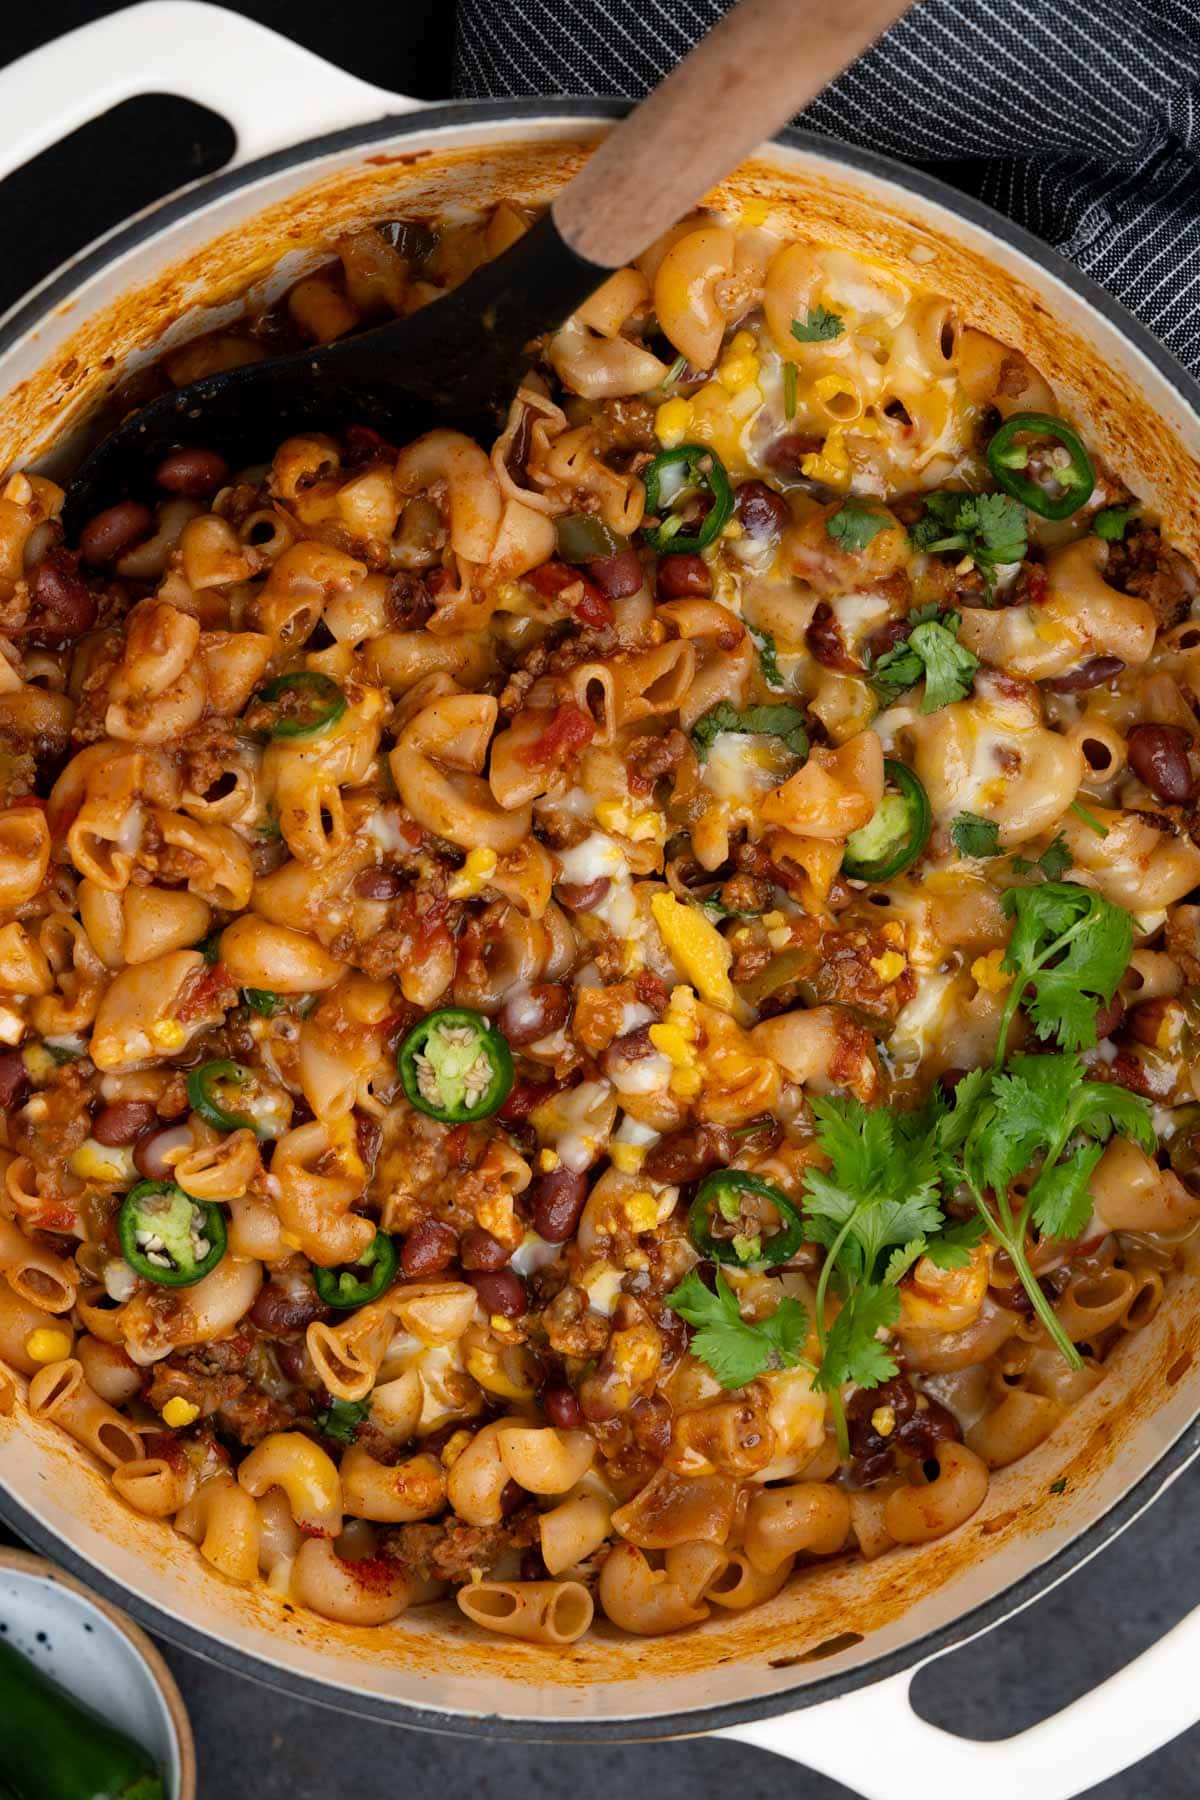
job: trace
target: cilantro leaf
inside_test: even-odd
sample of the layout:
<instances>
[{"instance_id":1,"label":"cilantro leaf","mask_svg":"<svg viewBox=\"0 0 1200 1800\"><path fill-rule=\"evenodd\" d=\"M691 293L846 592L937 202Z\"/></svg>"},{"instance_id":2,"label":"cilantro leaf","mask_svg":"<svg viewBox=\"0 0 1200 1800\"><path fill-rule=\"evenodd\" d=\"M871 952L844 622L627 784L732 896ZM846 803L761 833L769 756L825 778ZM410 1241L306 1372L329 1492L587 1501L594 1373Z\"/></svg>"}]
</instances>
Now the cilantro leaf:
<instances>
[{"instance_id":1,"label":"cilantro leaf","mask_svg":"<svg viewBox=\"0 0 1200 1800\"><path fill-rule=\"evenodd\" d=\"M834 1165L829 1171L810 1169L806 1173L807 1190L804 1202L807 1236L837 1251L840 1272L845 1279L872 1278L881 1252L938 1231L942 1218L936 1197L938 1170L935 1141L931 1132L909 1137L897 1127L900 1116L883 1109L869 1110L854 1098L815 1097L810 1104L818 1123L817 1140Z\"/></svg>"},{"instance_id":2,"label":"cilantro leaf","mask_svg":"<svg viewBox=\"0 0 1200 1800\"><path fill-rule=\"evenodd\" d=\"M1004 910L1016 921L1001 968L1015 978L1006 1006L999 1043L1001 1056L1012 1014L1022 999L1039 1038L1055 1038L1067 1050L1088 1048L1096 1043L1095 1020L1099 1006L1110 1001L1129 961L1134 940L1130 915L1098 893L1077 884L1048 881L1039 886L1010 888L1003 897ZM1032 998L1025 997L1030 983L1034 990Z\"/></svg>"},{"instance_id":3,"label":"cilantro leaf","mask_svg":"<svg viewBox=\"0 0 1200 1800\"><path fill-rule=\"evenodd\" d=\"M973 494L941 491L926 495L924 516L910 529L909 536L914 548L933 554L953 553L970 557L991 590L1000 566L1021 561L1027 553L1027 528L1025 508L1013 497L1002 493Z\"/></svg>"},{"instance_id":4,"label":"cilantro leaf","mask_svg":"<svg viewBox=\"0 0 1200 1800\"><path fill-rule=\"evenodd\" d=\"M1015 873L1028 874L1039 872L1049 881L1058 881L1074 863L1064 835L1061 831L1044 852L1034 862L1018 855L1012 859L1012 867Z\"/></svg>"},{"instance_id":5,"label":"cilantro leaf","mask_svg":"<svg viewBox=\"0 0 1200 1800\"><path fill-rule=\"evenodd\" d=\"M968 1267L970 1260L970 1252L982 1239L986 1233L986 1226L982 1218L975 1216L949 1225L926 1245L924 1253L940 1270L948 1271Z\"/></svg>"},{"instance_id":6,"label":"cilantro leaf","mask_svg":"<svg viewBox=\"0 0 1200 1800\"><path fill-rule=\"evenodd\" d=\"M834 341L844 333L844 323L841 317L822 306L807 308L806 319L803 323L794 319L791 323L791 331L794 338L801 343Z\"/></svg>"},{"instance_id":7,"label":"cilantro leaf","mask_svg":"<svg viewBox=\"0 0 1200 1800\"><path fill-rule=\"evenodd\" d=\"M699 758L704 761L716 737L724 732L753 735L772 735L780 738L786 749L800 759L807 755L808 740L803 713L796 708L785 705L759 705L740 710L727 701L722 701L703 715L692 728L691 737Z\"/></svg>"},{"instance_id":8,"label":"cilantro leaf","mask_svg":"<svg viewBox=\"0 0 1200 1800\"><path fill-rule=\"evenodd\" d=\"M1129 524L1137 511L1137 503L1122 505L1115 505L1101 509L1094 516L1091 523L1091 531L1103 541L1114 542L1123 540Z\"/></svg>"},{"instance_id":9,"label":"cilantro leaf","mask_svg":"<svg viewBox=\"0 0 1200 1800\"><path fill-rule=\"evenodd\" d=\"M826 521L826 533L845 550L852 553L864 550L880 532L890 527L892 520L864 502L853 498L844 502Z\"/></svg>"},{"instance_id":10,"label":"cilantro leaf","mask_svg":"<svg viewBox=\"0 0 1200 1800\"><path fill-rule=\"evenodd\" d=\"M981 859L1000 855L998 823L971 812L965 811L957 815L952 824L950 834L953 845L963 857Z\"/></svg>"},{"instance_id":11,"label":"cilantro leaf","mask_svg":"<svg viewBox=\"0 0 1200 1800\"><path fill-rule=\"evenodd\" d=\"M1072 1156L1055 1164L1040 1176L1037 1185L1037 1199L1032 1210L1033 1220L1042 1236L1067 1240L1075 1239L1084 1231L1092 1215L1094 1203L1087 1184L1103 1153L1104 1146L1097 1141L1082 1147Z\"/></svg>"},{"instance_id":12,"label":"cilantro leaf","mask_svg":"<svg viewBox=\"0 0 1200 1800\"><path fill-rule=\"evenodd\" d=\"M939 617L926 617L913 624L907 639L881 657L872 672L872 682L885 704L923 679L926 687L920 710L927 714L966 696L970 691L980 661L967 648L958 643L957 635L961 621L958 613L950 612Z\"/></svg>"},{"instance_id":13,"label":"cilantro leaf","mask_svg":"<svg viewBox=\"0 0 1200 1800\"><path fill-rule=\"evenodd\" d=\"M894 1286L900 1282L904 1276L928 1249L928 1240L920 1236L893 1251L887 1262L883 1276L884 1284Z\"/></svg>"},{"instance_id":14,"label":"cilantro leaf","mask_svg":"<svg viewBox=\"0 0 1200 1800\"><path fill-rule=\"evenodd\" d=\"M758 653L764 681L768 687L776 690L784 688L785 684L778 665L776 640L770 632L757 630L752 626L748 626L750 635Z\"/></svg>"},{"instance_id":15,"label":"cilantro leaf","mask_svg":"<svg viewBox=\"0 0 1200 1800\"><path fill-rule=\"evenodd\" d=\"M754 1324L742 1319L737 1297L718 1269L714 1292L710 1292L694 1268L666 1298L668 1306L695 1328L689 1350L708 1367L725 1388L734 1389L744 1386L766 1370L798 1365L809 1328L806 1310L795 1300L786 1296L772 1315Z\"/></svg>"},{"instance_id":16,"label":"cilantro leaf","mask_svg":"<svg viewBox=\"0 0 1200 1800\"><path fill-rule=\"evenodd\" d=\"M333 1397L326 1407L315 1415L314 1423L318 1431L328 1438L348 1446L355 1442L360 1424L366 1420L371 1409L370 1398L355 1402Z\"/></svg>"},{"instance_id":17,"label":"cilantro leaf","mask_svg":"<svg viewBox=\"0 0 1200 1800\"><path fill-rule=\"evenodd\" d=\"M901 1307L900 1296L893 1285L865 1285L852 1290L829 1330L819 1371L814 1379L814 1388L834 1396L845 1382L852 1381L865 1389L878 1386L898 1373L898 1364L889 1347L878 1339L877 1332L895 1325L899 1321Z\"/></svg>"}]
</instances>

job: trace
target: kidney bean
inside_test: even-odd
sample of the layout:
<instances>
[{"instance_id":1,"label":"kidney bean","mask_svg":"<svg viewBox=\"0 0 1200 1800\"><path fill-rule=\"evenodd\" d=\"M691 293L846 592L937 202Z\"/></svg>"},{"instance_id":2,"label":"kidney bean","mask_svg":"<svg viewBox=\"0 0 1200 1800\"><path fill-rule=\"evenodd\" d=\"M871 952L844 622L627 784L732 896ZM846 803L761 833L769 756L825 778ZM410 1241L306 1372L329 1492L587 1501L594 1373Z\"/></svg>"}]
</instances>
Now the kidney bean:
<instances>
[{"instance_id":1,"label":"kidney bean","mask_svg":"<svg viewBox=\"0 0 1200 1800\"><path fill-rule=\"evenodd\" d=\"M485 1311L490 1315L497 1315L509 1319L520 1318L528 1309L528 1301L524 1283L514 1270L502 1269L495 1271L465 1271L465 1278L474 1288Z\"/></svg>"},{"instance_id":2,"label":"kidney bean","mask_svg":"<svg viewBox=\"0 0 1200 1800\"><path fill-rule=\"evenodd\" d=\"M249 1312L250 1321L261 1329L274 1334L302 1330L309 1324L328 1315L328 1310L312 1287L305 1283L287 1284L272 1279L261 1288Z\"/></svg>"},{"instance_id":3,"label":"kidney bean","mask_svg":"<svg viewBox=\"0 0 1200 1800\"><path fill-rule=\"evenodd\" d=\"M573 1390L567 1384L557 1384L546 1388L542 1398L542 1407L546 1417L552 1425L564 1429L579 1428L584 1422L583 1410Z\"/></svg>"},{"instance_id":4,"label":"kidney bean","mask_svg":"<svg viewBox=\"0 0 1200 1800\"><path fill-rule=\"evenodd\" d=\"M30 570L28 579L32 608L21 634L34 634L48 640L74 639L89 630L95 621L98 609L96 599L78 572L76 557L65 549L57 548L46 555Z\"/></svg>"},{"instance_id":5,"label":"kidney bean","mask_svg":"<svg viewBox=\"0 0 1200 1800\"><path fill-rule=\"evenodd\" d=\"M555 984L535 984L526 991L510 996L501 1008L497 1021L500 1031L512 1046L524 1046L556 1031L565 1021L570 1009L570 993L566 987Z\"/></svg>"},{"instance_id":6,"label":"kidney bean","mask_svg":"<svg viewBox=\"0 0 1200 1800\"><path fill-rule=\"evenodd\" d=\"M449 1225L430 1217L417 1222L404 1237L400 1258L401 1269L404 1275L411 1278L424 1278L440 1272L454 1260L458 1247L457 1235Z\"/></svg>"},{"instance_id":7,"label":"kidney bean","mask_svg":"<svg viewBox=\"0 0 1200 1800\"><path fill-rule=\"evenodd\" d=\"M902 1376L897 1376L876 1389L857 1391L848 1405L847 1416L854 1477L859 1486L870 1486L894 1470L894 1448L899 1432L914 1415L916 1408L916 1396L909 1382ZM883 1407L891 1407L895 1422L891 1432L883 1434L874 1426L873 1418Z\"/></svg>"},{"instance_id":8,"label":"kidney bean","mask_svg":"<svg viewBox=\"0 0 1200 1800\"><path fill-rule=\"evenodd\" d=\"M1145 723L1134 726L1127 736L1127 752L1129 764L1148 789L1165 803L1184 804L1194 796L1197 784L1189 759L1189 752L1193 742L1191 734L1179 726Z\"/></svg>"},{"instance_id":9,"label":"kidney bean","mask_svg":"<svg viewBox=\"0 0 1200 1800\"><path fill-rule=\"evenodd\" d=\"M465 1232L459 1242L459 1253L463 1268L470 1271L494 1272L504 1268L509 1261L510 1251L484 1228L474 1227Z\"/></svg>"},{"instance_id":10,"label":"kidney bean","mask_svg":"<svg viewBox=\"0 0 1200 1800\"><path fill-rule=\"evenodd\" d=\"M729 1134L724 1128L709 1125L683 1127L665 1136L650 1148L643 1164L643 1172L649 1180L673 1184L697 1180L727 1162L731 1148Z\"/></svg>"},{"instance_id":11,"label":"kidney bean","mask_svg":"<svg viewBox=\"0 0 1200 1800\"><path fill-rule=\"evenodd\" d=\"M354 891L357 896L368 899L383 901L397 898L404 890L406 884L404 876L396 869L384 866L376 866L361 871L354 881Z\"/></svg>"},{"instance_id":12,"label":"kidney bean","mask_svg":"<svg viewBox=\"0 0 1200 1800\"><path fill-rule=\"evenodd\" d=\"M536 1581L545 1579L547 1572L540 1550L530 1547L521 1553L519 1568L520 1578L524 1581Z\"/></svg>"},{"instance_id":13,"label":"kidney bean","mask_svg":"<svg viewBox=\"0 0 1200 1800\"><path fill-rule=\"evenodd\" d=\"M702 557L693 553L673 553L659 559L656 580L658 597L668 600L690 597L707 597L711 592L711 574Z\"/></svg>"},{"instance_id":14,"label":"kidney bean","mask_svg":"<svg viewBox=\"0 0 1200 1800\"><path fill-rule=\"evenodd\" d=\"M153 1104L147 1101L127 1100L105 1106L92 1122L92 1137L103 1146L116 1147L133 1144L139 1137L157 1122L157 1113Z\"/></svg>"},{"instance_id":15,"label":"kidney bean","mask_svg":"<svg viewBox=\"0 0 1200 1800\"><path fill-rule=\"evenodd\" d=\"M753 538L765 539L779 537L790 521L790 512L784 497L760 480L750 480L738 485L735 500L737 517L747 535Z\"/></svg>"},{"instance_id":16,"label":"kidney bean","mask_svg":"<svg viewBox=\"0 0 1200 1800\"><path fill-rule=\"evenodd\" d=\"M611 1079L615 1079L629 1070L632 1065L655 1055L655 1049L650 1039L648 1025L642 1025L613 1040L602 1054L600 1060L603 1071Z\"/></svg>"},{"instance_id":17,"label":"kidney bean","mask_svg":"<svg viewBox=\"0 0 1200 1800\"><path fill-rule=\"evenodd\" d=\"M526 1492L515 1480L509 1479L500 1493L499 1502L502 1517L507 1518L517 1511L524 1503L527 1497Z\"/></svg>"},{"instance_id":18,"label":"kidney bean","mask_svg":"<svg viewBox=\"0 0 1200 1800\"><path fill-rule=\"evenodd\" d=\"M530 1217L535 1231L548 1242L561 1243L571 1238L575 1231L587 1197L587 1181L583 1173L561 1166L535 1178L526 1196Z\"/></svg>"},{"instance_id":19,"label":"kidney bean","mask_svg":"<svg viewBox=\"0 0 1200 1800\"><path fill-rule=\"evenodd\" d=\"M1112 1000L1098 1009L1095 1024L1097 1040L1101 1041L1114 1035L1120 1028L1125 1018L1125 1005L1117 995Z\"/></svg>"},{"instance_id":20,"label":"kidney bean","mask_svg":"<svg viewBox=\"0 0 1200 1800\"><path fill-rule=\"evenodd\" d=\"M803 461L822 447L822 439L813 433L789 433L776 438L767 449L765 459L769 467L781 476L797 481L804 480Z\"/></svg>"},{"instance_id":21,"label":"kidney bean","mask_svg":"<svg viewBox=\"0 0 1200 1800\"><path fill-rule=\"evenodd\" d=\"M611 877L601 876L588 883L557 883L557 891L561 902L575 912L585 912L592 909L603 901L611 886Z\"/></svg>"},{"instance_id":22,"label":"kidney bean","mask_svg":"<svg viewBox=\"0 0 1200 1800\"><path fill-rule=\"evenodd\" d=\"M155 480L159 486L174 494L199 498L212 494L228 480L229 465L217 452L200 448L180 448L168 454L156 469Z\"/></svg>"},{"instance_id":23,"label":"kidney bean","mask_svg":"<svg viewBox=\"0 0 1200 1800\"><path fill-rule=\"evenodd\" d=\"M1173 1013L1179 1009L1179 1003L1172 998L1161 996L1143 1002L1132 1008L1128 1016L1128 1029L1136 1041L1151 1048L1158 1048L1161 1031Z\"/></svg>"},{"instance_id":24,"label":"kidney bean","mask_svg":"<svg viewBox=\"0 0 1200 1800\"><path fill-rule=\"evenodd\" d=\"M927 1397L927 1408L917 1410L908 1420L898 1425L895 1434L902 1447L911 1455L927 1460L933 1455L937 1445L943 1442L961 1440L961 1430L953 1414L942 1403Z\"/></svg>"},{"instance_id":25,"label":"kidney bean","mask_svg":"<svg viewBox=\"0 0 1200 1800\"><path fill-rule=\"evenodd\" d=\"M610 556L589 561L586 566L588 577L607 599L627 597L639 591L643 583L644 575L641 562L634 548L628 548Z\"/></svg>"},{"instance_id":26,"label":"kidney bean","mask_svg":"<svg viewBox=\"0 0 1200 1800\"><path fill-rule=\"evenodd\" d=\"M31 1086L22 1055L19 1051L12 1050L0 1053L0 1108L7 1112L13 1110L23 1103L28 1096Z\"/></svg>"},{"instance_id":27,"label":"kidney bean","mask_svg":"<svg viewBox=\"0 0 1200 1800\"><path fill-rule=\"evenodd\" d=\"M1098 686L1122 673L1126 665L1122 659L1114 656L1101 656L1089 659L1077 667L1049 680L1045 684L1050 691L1057 693L1070 693L1082 691Z\"/></svg>"},{"instance_id":28,"label":"kidney bean","mask_svg":"<svg viewBox=\"0 0 1200 1800\"><path fill-rule=\"evenodd\" d=\"M385 602L385 609L389 623L397 630L415 630L425 625L434 612L434 598L425 581L419 576L411 572L399 571L391 578Z\"/></svg>"},{"instance_id":29,"label":"kidney bean","mask_svg":"<svg viewBox=\"0 0 1200 1800\"><path fill-rule=\"evenodd\" d=\"M101 512L89 521L80 534L79 547L82 560L93 566L104 566L111 563L125 550L144 539L152 528L153 518L149 508L137 501L125 500Z\"/></svg>"},{"instance_id":30,"label":"kidney bean","mask_svg":"<svg viewBox=\"0 0 1200 1800\"><path fill-rule=\"evenodd\" d=\"M816 609L805 634L807 647L818 662L829 669L848 673L861 672L861 665L850 653L843 639L839 623L829 606L823 601Z\"/></svg>"},{"instance_id":31,"label":"kidney bean","mask_svg":"<svg viewBox=\"0 0 1200 1800\"><path fill-rule=\"evenodd\" d=\"M133 1164L146 1179L165 1181L172 1179L172 1165L163 1159L168 1152L178 1152L191 1148L191 1134L186 1123L175 1123L149 1130L138 1139L133 1148Z\"/></svg>"}]
</instances>

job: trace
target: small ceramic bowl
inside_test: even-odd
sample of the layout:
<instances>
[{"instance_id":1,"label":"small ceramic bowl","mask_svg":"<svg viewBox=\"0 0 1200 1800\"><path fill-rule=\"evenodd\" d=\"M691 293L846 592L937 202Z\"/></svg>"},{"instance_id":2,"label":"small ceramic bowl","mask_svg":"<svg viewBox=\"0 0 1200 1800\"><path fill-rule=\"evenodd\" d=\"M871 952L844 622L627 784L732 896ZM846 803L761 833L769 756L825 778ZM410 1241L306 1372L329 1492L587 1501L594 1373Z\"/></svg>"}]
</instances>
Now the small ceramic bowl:
<instances>
[{"instance_id":1,"label":"small ceramic bowl","mask_svg":"<svg viewBox=\"0 0 1200 1800\"><path fill-rule=\"evenodd\" d=\"M0 1549L0 1628L14 1645L70 1693L144 1746L163 1768L169 1800L195 1800L195 1754L190 1722L174 1679L154 1644L129 1618L49 1562L28 1552Z\"/></svg>"}]
</instances>

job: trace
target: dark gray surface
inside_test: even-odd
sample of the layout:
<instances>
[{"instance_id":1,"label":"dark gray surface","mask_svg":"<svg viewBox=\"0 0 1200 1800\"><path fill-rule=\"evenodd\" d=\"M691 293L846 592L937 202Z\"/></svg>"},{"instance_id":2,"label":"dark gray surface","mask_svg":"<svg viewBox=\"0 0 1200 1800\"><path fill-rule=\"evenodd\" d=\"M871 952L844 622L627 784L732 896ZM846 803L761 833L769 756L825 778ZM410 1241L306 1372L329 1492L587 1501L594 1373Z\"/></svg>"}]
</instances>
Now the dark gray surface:
<instances>
[{"instance_id":1,"label":"dark gray surface","mask_svg":"<svg viewBox=\"0 0 1200 1800\"><path fill-rule=\"evenodd\" d=\"M765 1753L715 1742L546 1748L449 1740L365 1722L299 1702L164 1645L191 1712L199 1754L201 1800L385 1800L416 1794L485 1800L595 1800L652 1794L659 1800L716 1795L728 1800L835 1800L847 1791ZM1200 1598L1200 1474L1190 1474L1098 1560L1014 1622L944 1659L917 1679L925 1716L972 1737L999 1737L1025 1726L1079 1696L1153 1642ZM89 129L67 151L53 153L0 190L7 251L0 273L0 307L103 227L185 179L220 165L229 138L203 111L144 100L123 110L118 123ZM446 91L451 6L441 0L402 0L385 10L366 0L240 0L238 9L287 32L369 79L432 98ZM1197 1800L1199 1728L1137 1768L1092 1791L1092 1800ZM43 8L4 8L0 61L11 59L44 38L113 9L107 0L52 0ZM898 1781L897 1800L920 1796L920 1771ZM1013 1800L1039 1800L1032 1791Z\"/></svg>"}]
</instances>

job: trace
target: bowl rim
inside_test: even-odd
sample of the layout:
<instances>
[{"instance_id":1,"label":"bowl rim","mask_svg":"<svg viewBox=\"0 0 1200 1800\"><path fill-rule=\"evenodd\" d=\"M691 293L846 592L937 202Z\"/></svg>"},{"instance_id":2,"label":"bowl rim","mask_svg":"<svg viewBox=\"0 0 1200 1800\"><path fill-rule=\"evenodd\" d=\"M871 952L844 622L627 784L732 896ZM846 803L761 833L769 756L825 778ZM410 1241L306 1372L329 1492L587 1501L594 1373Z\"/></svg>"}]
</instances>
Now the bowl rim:
<instances>
[{"instance_id":1,"label":"bowl rim","mask_svg":"<svg viewBox=\"0 0 1200 1800\"><path fill-rule=\"evenodd\" d=\"M12 1570L35 1579L53 1583L84 1600L99 1611L111 1626L129 1642L144 1664L165 1706L175 1739L179 1763L179 1782L176 1800L196 1800L196 1763L194 1738L189 1715L174 1676L157 1647L142 1628L120 1607L66 1571L48 1556L41 1556L25 1550L2 1546L0 1550L0 1572Z\"/></svg>"},{"instance_id":2,"label":"bowl rim","mask_svg":"<svg viewBox=\"0 0 1200 1800\"><path fill-rule=\"evenodd\" d=\"M1198 1413L1133 1485L1069 1543L996 1594L946 1624L861 1665L755 1698L640 1717L581 1720L511 1718L499 1713L474 1714L421 1707L411 1700L370 1695L298 1673L284 1663L234 1646L185 1622L97 1569L0 1483L0 1520L82 1579L69 1584L102 1594L180 1648L259 1683L341 1712L442 1735L543 1743L647 1742L708 1732L801 1710L915 1669L1011 1618L1087 1563L1144 1512L1200 1455L1200 1417ZM201 180L119 224L64 263L0 318L0 357L93 275L202 207L289 168L386 140L480 124L566 120L585 125L619 120L635 103L625 98L565 97L440 102L316 136ZM1200 421L1200 384L1132 312L1057 251L1005 216L924 170L809 130L789 127L766 145L792 149L891 185L963 218L1048 273L1097 313L1149 362Z\"/></svg>"}]
</instances>

